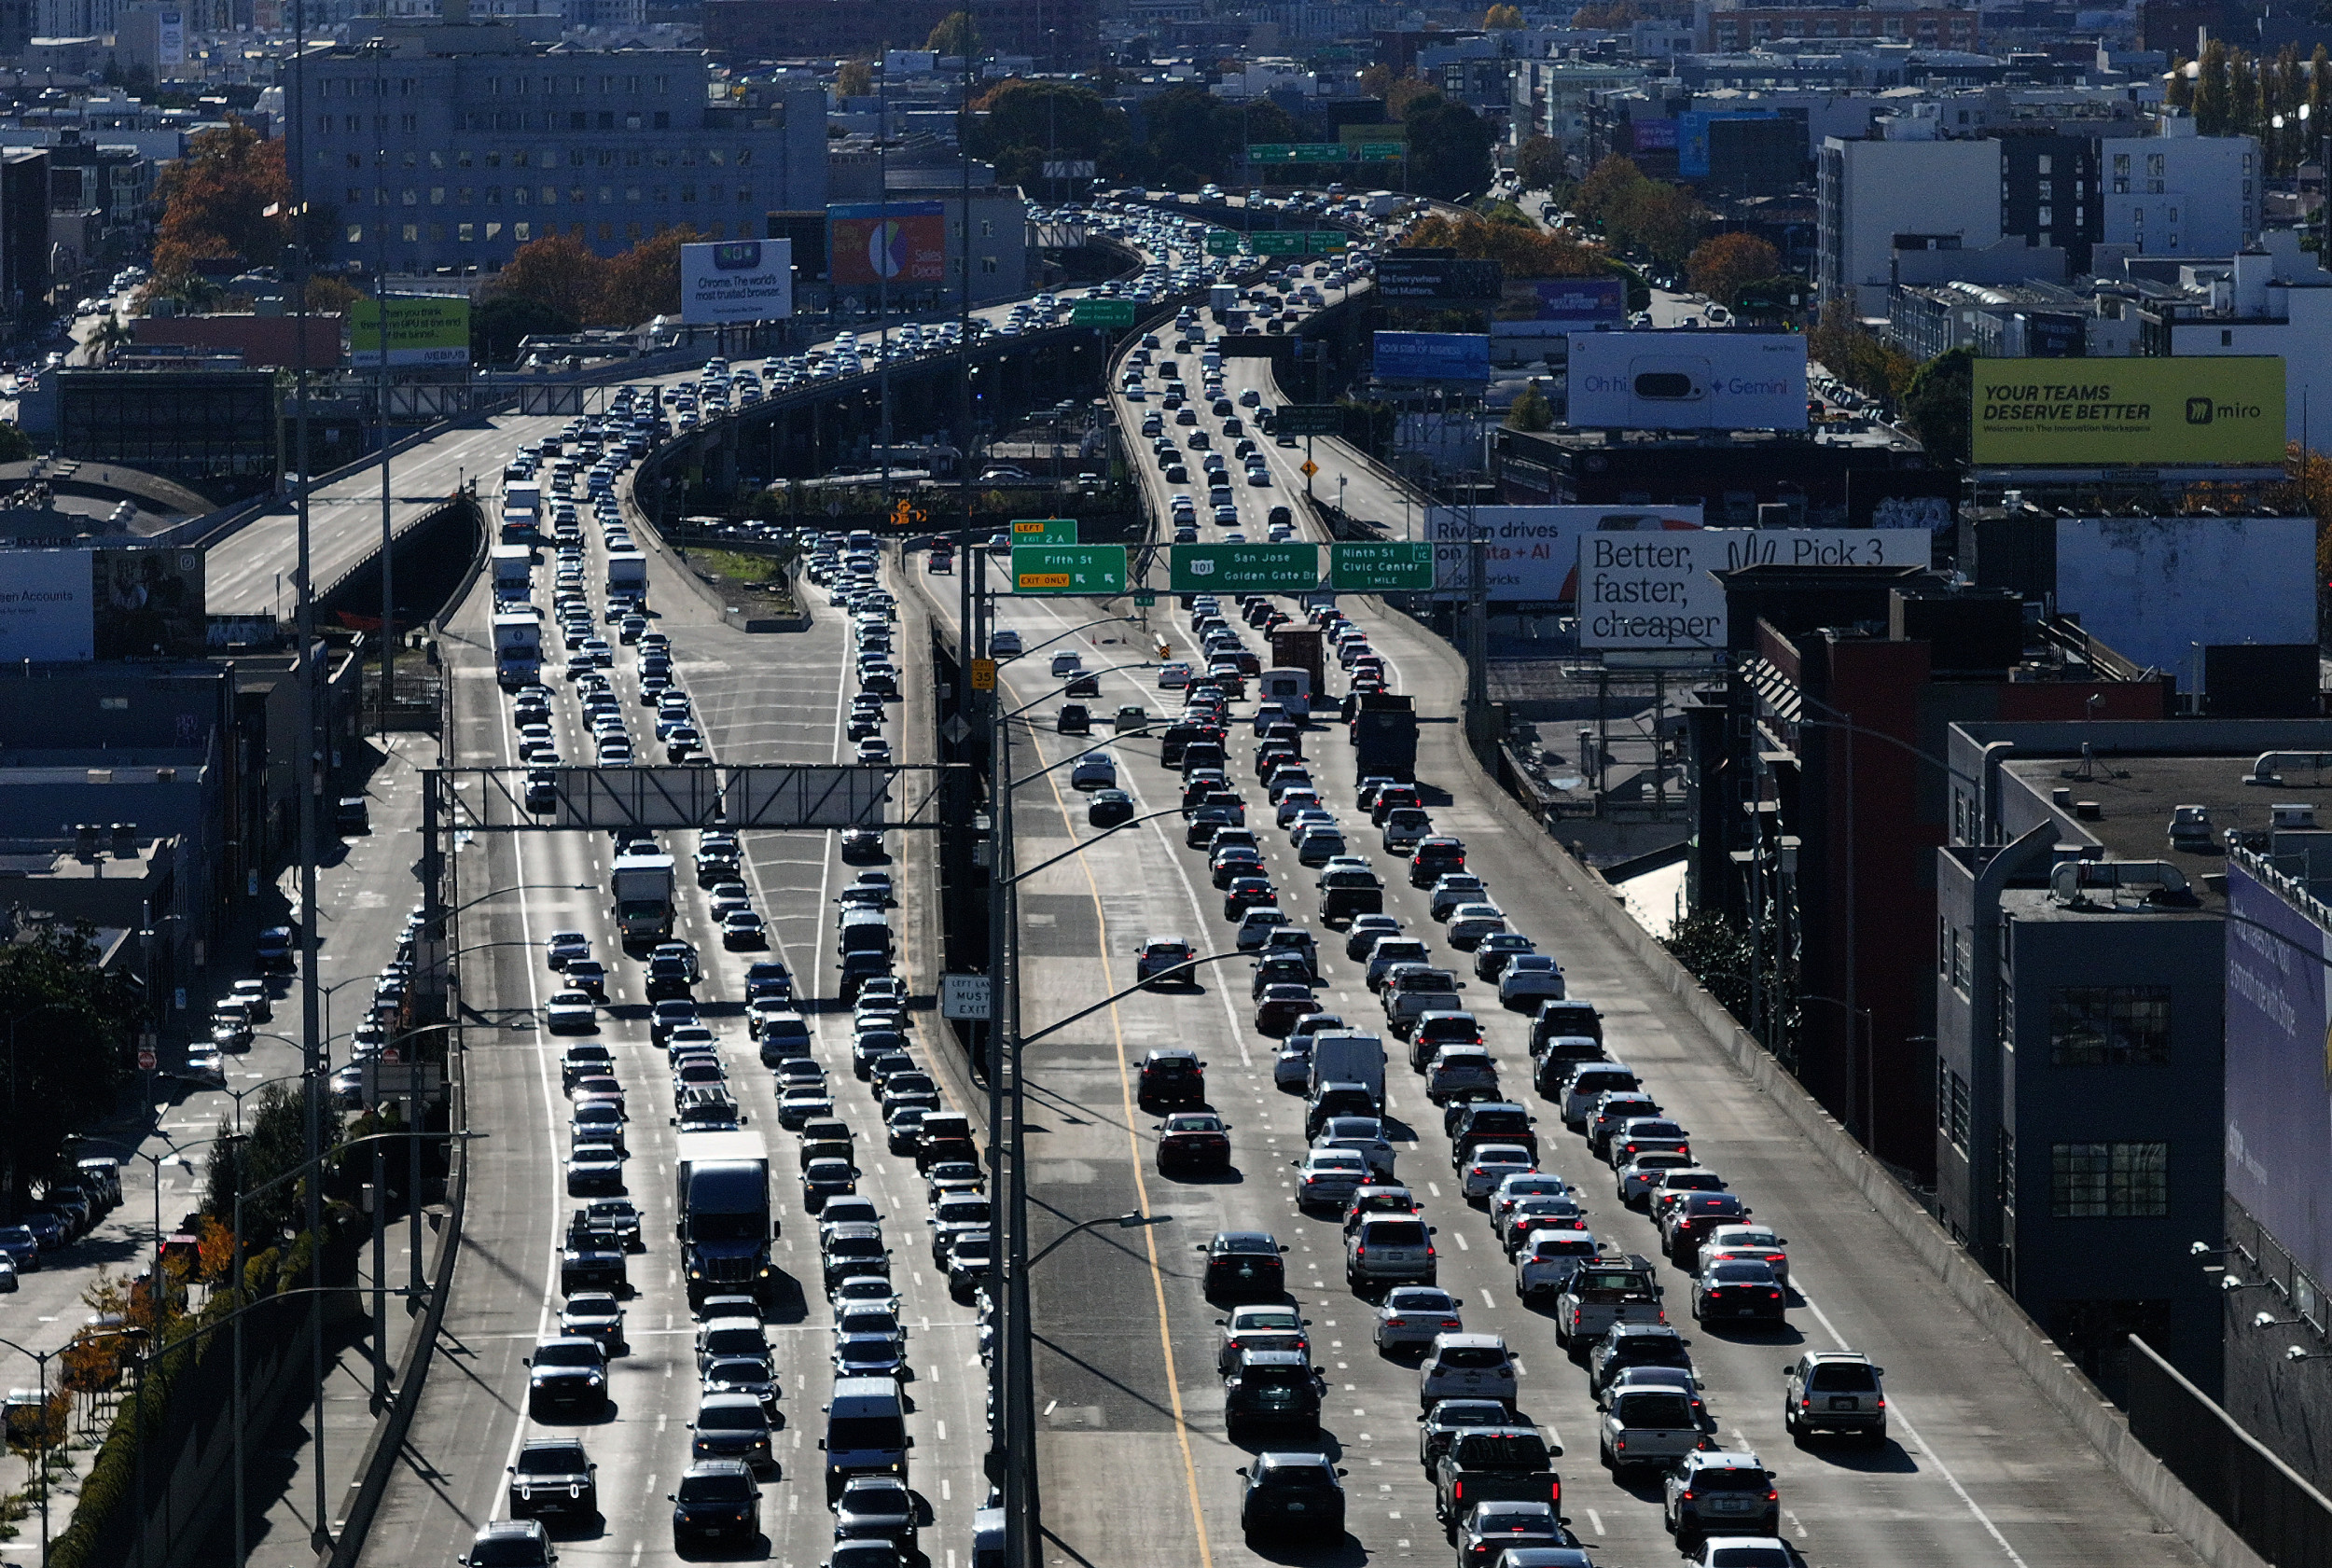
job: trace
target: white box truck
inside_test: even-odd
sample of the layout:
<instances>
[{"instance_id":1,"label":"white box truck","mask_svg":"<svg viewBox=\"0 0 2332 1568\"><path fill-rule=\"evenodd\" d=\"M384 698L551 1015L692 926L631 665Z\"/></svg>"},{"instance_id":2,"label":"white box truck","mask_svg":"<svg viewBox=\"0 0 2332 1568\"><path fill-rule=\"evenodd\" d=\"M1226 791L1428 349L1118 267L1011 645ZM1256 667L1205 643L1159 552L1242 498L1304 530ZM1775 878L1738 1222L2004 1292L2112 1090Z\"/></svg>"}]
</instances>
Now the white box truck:
<instances>
[{"instance_id":1,"label":"white box truck","mask_svg":"<svg viewBox=\"0 0 2332 1568\"><path fill-rule=\"evenodd\" d=\"M619 855L614 862L611 880L614 911L621 939L628 945L661 942L671 937L673 915L674 861L669 853Z\"/></svg>"},{"instance_id":2,"label":"white box truck","mask_svg":"<svg viewBox=\"0 0 2332 1568\"><path fill-rule=\"evenodd\" d=\"M504 544L493 547L491 551L491 563L494 594L497 599L530 599L532 592L532 551L527 546Z\"/></svg>"},{"instance_id":3,"label":"white box truck","mask_svg":"<svg viewBox=\"0 0 2332 1568\"><path fill-rule=\"evenodd\" d=\"M541 659L541 625L532 611L517 611L493 615L492 621L498 685L507 691L536 683L539 677Z\"/></svg>"}]
</instances>

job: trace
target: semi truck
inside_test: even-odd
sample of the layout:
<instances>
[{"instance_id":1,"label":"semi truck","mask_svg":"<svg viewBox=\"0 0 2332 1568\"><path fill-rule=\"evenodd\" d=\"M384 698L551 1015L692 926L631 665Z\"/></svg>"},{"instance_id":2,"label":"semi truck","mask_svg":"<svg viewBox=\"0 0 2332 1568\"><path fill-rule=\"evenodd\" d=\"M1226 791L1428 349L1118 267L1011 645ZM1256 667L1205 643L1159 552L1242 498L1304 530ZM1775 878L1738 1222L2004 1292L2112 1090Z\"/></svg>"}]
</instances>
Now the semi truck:
<instances>
[{"instance_id":1,"label":"semi truck","mask_svg":"<svg viewBox=\"0 0 2332 1568\"><path fill-rule=\"evenodd\" d=\"M615 860L610 881L615 914L621 940L629 947L663 941L671 936L673 918L674 861L668 853L620 855Z\"/></svg>"},{"instance_id":2,"label":"semi truck","mask_svg":"<svg viewBox=\"0 0 2332 1568\"><path fill-rule=\"evenodd\" d=\"M495 614L492 619L498 685L507 691L536 683L539 677L541 661L541 625L536 617L527 610Z\"/></svg>"},{"instance_id":3,"label":"semi truck","mask_svg":"<svg viewBox=\"0 0 2332 1568\"><path fill-rule=\"evenodd\" d=\"M1236 284L1213 284L1209 290L1209 307L1219 321L1240 305L1240 290Z\"/></svg>"},{"instance_id":4,"label":"semi truck","mask_svg":"<svg viewBox=\"0 0 2332 1568\"><path fill-rule=\"evenodd\" d=\"M1417 722L1410 695L1381 692L1355 693L1350 730L1357 776L1387 776L1402 782L1414 782L1417 752Z\"/></svg>"},{"instance_id":5,"label":"semi truck","mask_svg":"<svg viewBox=\"0 0 2332 1568\"><path fill-rule=\"evenodd\" d=\"M745 1131L682 1131L675 1137L676 1230L692 1311L709 1296L751 1294L767 1305L772 1297L777 1279L770 1246L779 1228L772 1216L768 1158L760 1136Z\"/></svg>"},{"instance_id":6,"label":"semi truck","mask_svg":"<svg viewBox=\"0 0 2332 1568\"><path fill-rule=\"evenodd\" d=\"M1272 666L1258 676L1258 695L1263 699L1278 701L1290 717L1300 723L1308 719L1312 707L1323 700L1326 693L1325 666L1322 633L1316 627L1288 625L1270 631Z\"/></svg>"}]
</instances>

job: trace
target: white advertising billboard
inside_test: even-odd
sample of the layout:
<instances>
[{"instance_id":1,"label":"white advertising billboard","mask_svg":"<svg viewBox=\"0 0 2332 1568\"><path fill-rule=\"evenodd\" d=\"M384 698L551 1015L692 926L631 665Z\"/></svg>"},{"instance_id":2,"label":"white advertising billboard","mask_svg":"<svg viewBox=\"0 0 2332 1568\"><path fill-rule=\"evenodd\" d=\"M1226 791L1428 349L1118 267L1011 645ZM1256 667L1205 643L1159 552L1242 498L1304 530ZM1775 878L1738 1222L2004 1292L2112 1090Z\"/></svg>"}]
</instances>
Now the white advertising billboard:
<instances>
[{"instance_id":1,"label":"white advertising billboard","mask_svg":"<svg viewBox=\"0 0 2332 1568\"><path fill-rule=\"evenodd\" d=\"M1470 538L1485 539L1486 598L1495 602L1563 603L1575 601L1581 536L1596 533L1632 534L1700 529L1703 514L1700 506L1638 507L1565 505L1427 508L1423 537L1434 543L1437 593L1464 600L1471 593Z\"/></svg>"},{"instance_id":2,"label":"white advertising billboard","mask_svg":"<svg viewBox=\"0 0 2332 1568\"><path fill-rule=\"evenodd\" d=\"M793 269L790 239L761 239L682 244L681 249L682 320L689 325L724 325L790 318L793 313Z\"/></svg>"},{"instance_id":3,"label":"white advertising billboard","mask_svg":"<svg viewBox=\"0 0 2332 1568\"><path fill-rule=\"evenodd\" d=\"M1805 338L1792 334L1741 334L1676 330L1657 332L1574 333L1569 340L1567 423L1575 427L1677 430L1803 429L1807 426L1807 354Z\"/></svg>"},{"instance_id":4,"label":"white advertising billboard","mask_svg":"<svg viewBox=\"0 0 2332 1568\"><path fill-rule=\"evenodd\" d=\"M1932 564L1932 535L1924 530L1746 530L1728 529L1641 535L1600 532L1580 536L1576 604L1581 647L1648 650L1722 650L1727 644L1725 591L1714 573L1751 565L1925 566Z\"/></svg>"},{"instance_id":5,"label":"white advertising billboard","mask_svg":"<svg viewBox=\"0 0 2332 1568\"><path fill-rule=\"evenodd\" d=\"M81 661L93 658L94 628L92 569L90 552L75 549L0 549L0 661Z\"/></svg>"},{"instance_id":6,"label":"white advertising billboard","mask_svg":"<svg viewBox=\"0 0 2332 1568\"><path fill-rule=\"evenodd\" d=\"M2061 611L2078 615L2084 629L2135 663L2177 674L2184 685L2198 680L2194 647L2239 644L2288 645L2316 643L2315 520L2311 518L2168 516L2164 517L2060 519L2057 524L2057 603Z\"/></svg>"}]
</instances>

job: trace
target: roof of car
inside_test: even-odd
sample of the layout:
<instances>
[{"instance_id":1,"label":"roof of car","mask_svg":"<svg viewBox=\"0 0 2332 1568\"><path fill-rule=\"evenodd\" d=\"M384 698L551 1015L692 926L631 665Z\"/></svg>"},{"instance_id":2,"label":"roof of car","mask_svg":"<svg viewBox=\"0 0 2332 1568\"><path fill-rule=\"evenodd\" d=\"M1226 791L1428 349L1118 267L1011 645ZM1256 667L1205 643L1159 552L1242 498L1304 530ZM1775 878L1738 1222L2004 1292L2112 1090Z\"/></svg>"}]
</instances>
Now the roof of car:
<instances>
[{"instance_id":1,"label":"roof of car","mask_svg":"<svg viewBox=\"0 0 2332 1568\"><path fill-rule=\"evenodd\" d=\"M1479 1348L1505 1349L1503 1338L1494 1334L1472 1332L1455 1332L1437 1335L1436 1342L1437 1348Z\"/></svg>"},{"instance_id":2,"label":"roof of car","mask_svg":"<svg viewBox=\"0 0 2332 1568\"><path fill-rule=\"evenodd\" d=\"M1232 1253L1278 1253L1278 1242L1270 1233L1256 1231L1217 1231L1213 1241L1213 1251Z\"/></svg>"}]
</instances>

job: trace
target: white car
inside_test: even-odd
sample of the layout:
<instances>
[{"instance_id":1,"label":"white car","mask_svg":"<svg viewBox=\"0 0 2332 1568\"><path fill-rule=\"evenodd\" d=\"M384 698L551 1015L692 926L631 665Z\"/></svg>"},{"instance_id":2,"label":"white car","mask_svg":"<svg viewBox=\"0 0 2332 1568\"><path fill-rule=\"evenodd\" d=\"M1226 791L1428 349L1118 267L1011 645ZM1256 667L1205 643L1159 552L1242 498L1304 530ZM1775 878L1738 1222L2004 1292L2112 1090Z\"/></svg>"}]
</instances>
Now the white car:
<instances>
[{"instance_id":1,"label":"white car","mask_svg":"<svg viewBox=\"0 0 2332 1568\"><path fill-rule=\"evenodd\" d=\"M199 1044L188 1048L184 1074L187 1077L209 1084L223 1084L226 1078L222 1053L215 1047Z\"/></svg>"},{"instance_id":2,"label":"white car","mask_svg":"<svg viewBox=\"0 0 2332 1568\"><path fill-rule=\"evenodd\" d=\"M1550 1228L1533 1231L1514 1258L1516 1294L1527 1302L1562 1288L1581 1260L1595 1257L1601 1248L1595 1237L1584 1228Z\"/></svg>"},{"instance_id":3,"label":"white car","mask_svg":"<svg viewBox=\"0 0 2332 1568\"><path fill-rule=\"evenodd\" d=\"M1162 689L1176 689L1188 687L1192 673L1191 668L1187 662L1171 661L1160 666L1157 680L1158 687Z\"/></svg>"},{"instance_id":4,"label":"white car","mask_svg":"<svg viewBox=\"0 0 2332 1568\"><path fill-rule=\"evenodd\" d=\"M1290 1162L1297 1171L1297 1200L1300 1209L1340 1208L1349 1201L1353 1191L1369 1180L1370 1173L1367 1158L1356 1150L1340 1146L1314 1146L1302 1159Z\"/></svg>"},{"instance_id":5,"label":"white car","mask_svg":"<svg viewBox=\"0 0 2332 1568\"><path fill-rule=\"evenodd\" d=\"M1273 1073L1275 1087L1303 1089L1308 1083L1311 1060L1311 1041L1308 1035L1291 1036L1284 1041L1275 1059Z\"/></svg>"},{"instance_id":6,"label":"white car","mask_svg":"<svg viewBox=\"0 0 2332 1568\"><path fill-rule=\"evenodd\" d=\"M1498 981L1501 1004L1511 1008L1519 1005L1533 1005L1541 1000L1563 1000L1566 995L1565 980L1557 961L1550 955L1522 951L1508 960Z\"/></svg>"},{"instance_id":7,"label":"white car","mask_svg":"<svg viewBox=\"0 0 2332 1568\"><path fill-rule=\"evenodd\" d=\"M1473 903L1459 906L1451 914L1447 925L1447 937L1451 945L1462 950L1469 951L1487 936L1508 929L1503 912L1494 906L1487 903Z\"/></svg>"},{"instance_id":8,"label":"white car","mask_svg":"<svg viewBox=\"0 0 2332 1568\"><path fill-rule=\"evenodd\" d=\"M555 992L545 1008L547 1025L550 1033L590 1032L596 1028L596 1005L589 994L578 989Z\"/></svg>"},{"instance_id":9,"label":"white car","mask_svg":"<svg viewBox=\"0 0 2332 1568\"><path fill-rule=\"evenodd\" d=\"M1442 1333L1464 1332L1460 1311L1462 1300L1435 1286L1401 1285L1389 1289L1376 1313L1373 1336L1375 1346L1381 1353L1429 1344Z\"/></svg>"},{"instance_id":10,"label":"white car","mask_svg":"<svg viewBox=\"0 0 2332 1568\"><path fill-rule=\"evenodd\" d=\"M1383 1183L1395 1180L1395 1153L1379 1117L1329 1117L1324 1121L1320 1134L1312 1141L1312 1147L1315 1152L1335 1149L1351 1150L1364 1158L1374 1178Z\"/></svg>"},{"instance_id":11,"label":"white car","mask_svg":"<svg viewBox=\"0 0 2332 1568\"><path fill-rule=\"evenodd\" d=\"M17 1270L12 1261L5 1256L0 1256L0 1293L14 1293L19 1287Z\"/></svg>"},{"instance_id":12,"label":"white car","mask_svg":"<svg viewBox=\"0 0 2332 1568\"><path fill-rule=\"evenodd\" d=\"M1720 1257L1766 1262L1786 1291L1788 1284L1787 1242L1764 1226L1748 1224L1715 1227L1702 1243L1700 1256L1704 1263Z\"/></svg>"},{"instance_id":13,"label":"white car","mask_svg":"<svg viewBox=\"0 0 2332 1568\"><path fill-rule=\"evenodd\" d=\"M1517 1145L1486 1144L1478 1147L1462 1168L1463 1191L1466 1200L1487 1199L1506 1176L1534 1170L1537 1164L1524 1146Z\"/></svg>"},{"instance_id":14,"label":"white car","mask_svg":"<svg viewBox=\"0 0 2332 1568\"><path fill-rule=\"evenodd\" d=\"M1076 676L1083 673L1081 656L1076 652L1066 650L1054 654L1050 666L1050 673L1054 677L1067 678Z\"/></svg>"}]
</instances>

